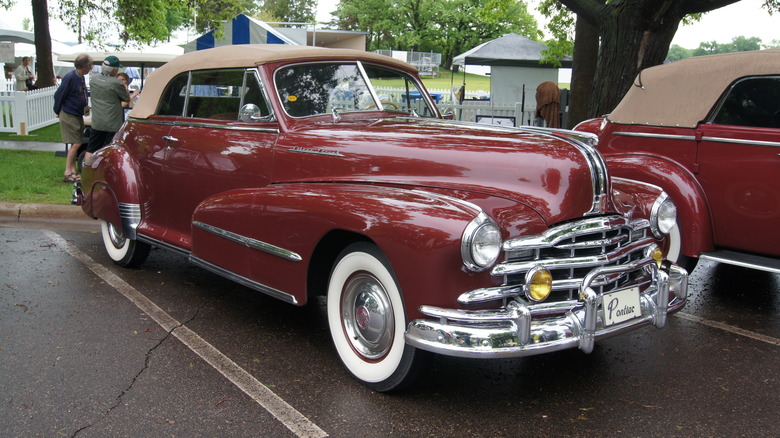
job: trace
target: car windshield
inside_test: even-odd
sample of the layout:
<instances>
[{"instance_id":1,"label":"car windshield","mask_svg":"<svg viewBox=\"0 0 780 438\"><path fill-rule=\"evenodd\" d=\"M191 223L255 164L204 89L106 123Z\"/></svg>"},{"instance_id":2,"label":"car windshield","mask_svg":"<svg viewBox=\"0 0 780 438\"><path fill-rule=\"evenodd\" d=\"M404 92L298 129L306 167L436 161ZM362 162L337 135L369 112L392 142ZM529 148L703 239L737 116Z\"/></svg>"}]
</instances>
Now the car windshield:
<instances>
[{"instance_id":1,"label":"car windshield","mask_svg":"<svg viewBox=\"0 0 780 438\"><path fill-rule=\"evenodd\" d=\"M305 117L336 112L361 111L395 111L433 117L437 113L428 104L417 84L411 76L395 70L353 62L351 63L318 63L293 65L279 69L275 76L276 89L286 112L293 117Z\"/></svg>"}]
</instances>

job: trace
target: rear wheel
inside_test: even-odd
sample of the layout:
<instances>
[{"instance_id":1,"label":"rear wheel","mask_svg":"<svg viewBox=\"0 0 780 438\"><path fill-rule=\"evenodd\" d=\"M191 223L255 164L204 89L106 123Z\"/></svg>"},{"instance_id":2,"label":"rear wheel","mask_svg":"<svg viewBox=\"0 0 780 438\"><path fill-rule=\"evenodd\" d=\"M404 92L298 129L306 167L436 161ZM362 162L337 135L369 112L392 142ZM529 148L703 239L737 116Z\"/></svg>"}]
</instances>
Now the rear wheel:
<instances>
[{"instance_id":1,"label":"rear wheel","mask_svg":"<svg viewBox=\"0 0 780 438\"><path fill-rule=\"evenodd\" d=\"M342 362L354 377L373 390L383 392L398 390L412 382L424 365L429 354L406 344L404 338L406 322L402 299L397 283L387 260L375 246L367 243L356 243L344 250L332 270L328 286L327 303L327 313L332 339Z\"/></svg>"},{"instance_id":2,"label":"rear wheel","mask_svg":"<svg viewBox=\"0 0 780 438\"><path fill-rule=\"evenodd\" d=\"M122 231L107 221L101 220L101 228L104 245L109 256L115 264L125 267L139 267L147 258L151 248L148 244L133 239L129 239L124 236Z\"/></svg>"}]
</instances>

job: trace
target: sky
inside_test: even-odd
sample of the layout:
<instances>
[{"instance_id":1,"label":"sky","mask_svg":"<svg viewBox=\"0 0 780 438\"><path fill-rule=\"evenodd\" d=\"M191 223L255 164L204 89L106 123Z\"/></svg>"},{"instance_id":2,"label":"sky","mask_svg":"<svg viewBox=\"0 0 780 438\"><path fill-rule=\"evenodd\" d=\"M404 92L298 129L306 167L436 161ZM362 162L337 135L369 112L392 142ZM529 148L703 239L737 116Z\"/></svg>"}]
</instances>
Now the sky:
<instances>
[{"instance_id":1,"label":"sky","mask_svg":"<svg viewBox=\"0 0 780 438\"><path fill-rule=\"evenodd\" d=\"M698 48L701 42L716 41L720 43L729 43L736 36L758 37L765 43L769 43L776 39L780 41L780 12L771 17L766 10L760 7L764 0L742 0L736 3L708 13L701 21L694 25L681 26L678 30L673 43L689 49ZM330 14L336 7L338 0L318 0L317 20L326 22L331 19ZM534 11L539 0L527 0L529 12L534 12L541 29L544 18Z\"/></svg>"},{"instance_id":2,"label":"sky","mask_svg":"<svg viewBox=\"0 0 780 438\"><path fill-rule=\"evenodd\" d=\"M775 40L780 40L780 13L775 13L772 17L761 6L764 0L742 0L736 3L708 13L701 21L695 24L680 27L672 43L691 49L698 48L701 42L716 41L720 43L730 43L735 36L759 37L763 43L769 43ZM30 2L23 0L17 0L17 4L8 12L0 11L0 28L16 30L22 30L22 23L25 17L32 19ZM50 18L50 28L52 37L61 42L75 42L77 37L62 24ZM331 21L330 12L335 10L339 0L318 0L317 20L323 22ZM539 0L528 0L529 10L533 13ZM537 20L542 27L543 18L537 14ZM57 0L49 0L49 6L55 4Z\"/></svg>"}]
</instances>

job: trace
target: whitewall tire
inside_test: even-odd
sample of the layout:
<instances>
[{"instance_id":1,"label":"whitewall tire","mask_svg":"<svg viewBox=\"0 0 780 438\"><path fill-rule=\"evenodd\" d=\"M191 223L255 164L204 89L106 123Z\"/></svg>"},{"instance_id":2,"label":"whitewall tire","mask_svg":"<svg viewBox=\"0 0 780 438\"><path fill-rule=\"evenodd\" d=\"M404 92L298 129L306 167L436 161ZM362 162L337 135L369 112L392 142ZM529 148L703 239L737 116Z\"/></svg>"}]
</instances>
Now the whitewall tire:
<instances>
[{"instance_id":1,"label":"whitewall tire","mask_svg":"<svg viewBox=\"0 0 780 438\"><path fill-rule=\"evenodd\" d=\"M374 245L363 243L356 243L344 250L338 259L330 275L327 296L327 316L333 343L343 364L354 377L372 389L382 392L400 389L412 381L423 366L427 353L406 344L404 338L406 321L402 297L396 280L386 259Z\"/></svg>"},{"instance_id":2,"label":"whitewall tire","mask_svg":"<svg viewBox=\"0 0 780 438\"><path fill-rule=\"evenodd\" d=\"M670 231L666 239L667 255L667 259L677 264L685 269L689 273L697 266L698 258L686 256L682 252L682 234L678 223L676 224Z\"/></svg>"},{"instance_id":3,"label":"whitewall tire","mask_svg":"<svg viewBox=\"0 0 780 438\"><path fill-rule=\"evenodd\" d=\"M124 267L139 267L147 258L151 248L148 244L124 237L122 231L110 223L104 220L100 220L103 242L108 255L114 263Z\"/></svg>"}]
</instances>

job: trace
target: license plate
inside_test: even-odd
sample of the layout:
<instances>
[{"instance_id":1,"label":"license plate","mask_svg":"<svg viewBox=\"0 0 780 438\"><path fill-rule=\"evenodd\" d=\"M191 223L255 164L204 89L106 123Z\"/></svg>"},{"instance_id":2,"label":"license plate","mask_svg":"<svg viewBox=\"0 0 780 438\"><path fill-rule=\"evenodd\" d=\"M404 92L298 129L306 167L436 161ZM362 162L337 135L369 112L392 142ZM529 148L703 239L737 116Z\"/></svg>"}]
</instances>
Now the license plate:
<instances>
[{"instance_id":1,"label":"license plate","mask_svg":"<svg viewBox=\"0 0 780 438\"><path fill-rule=\"evenodd\" d=\"M623 322L641 316L640 295L638 287L633 287L604 294L602 307L604 315L605 326L609 326Z\"/></svg>"}]
</instances>

